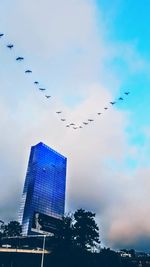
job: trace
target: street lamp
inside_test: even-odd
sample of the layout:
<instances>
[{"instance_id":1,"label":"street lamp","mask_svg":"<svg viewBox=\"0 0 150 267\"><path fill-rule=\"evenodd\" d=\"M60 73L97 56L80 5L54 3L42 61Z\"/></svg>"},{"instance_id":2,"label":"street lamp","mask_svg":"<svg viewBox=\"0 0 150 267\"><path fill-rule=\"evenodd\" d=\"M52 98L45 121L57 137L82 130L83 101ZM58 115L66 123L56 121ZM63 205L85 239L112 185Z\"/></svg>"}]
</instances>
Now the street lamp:
<instances>
[{"instance_id":1,"label":"street lamp","mask_svg":"<svg viewBox=\"0 0 150 267\"><path fill-rule=\"evenodd\" d=\"M43 267L44 261L45 247L45 245L46 235L43 235L43 245L42 256L41 263L41 267Z\"/></svg>"},{"instance_id":2,"label":"street lamp","mask_svg":"<svg viewBox=\"0 0 150 267\"><path fill-rule=\"evenodd\" d=\"M49 234L45 235L30 235L27 237L43 237L43 241L42 254L41 263L41 267L45 266L44 265L44 261L45 249L45 245L46 237L51 235Z\"/></svg>"}]
</instances>

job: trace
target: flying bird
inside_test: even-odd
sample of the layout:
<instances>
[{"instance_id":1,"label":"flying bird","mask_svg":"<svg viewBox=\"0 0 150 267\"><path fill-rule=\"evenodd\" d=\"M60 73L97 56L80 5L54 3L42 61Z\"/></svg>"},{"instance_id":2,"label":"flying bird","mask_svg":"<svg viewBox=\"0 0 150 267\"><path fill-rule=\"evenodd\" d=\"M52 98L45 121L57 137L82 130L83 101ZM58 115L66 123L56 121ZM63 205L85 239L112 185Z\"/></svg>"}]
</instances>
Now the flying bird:
<instances>
[{"instance_id":1,"label":"flying bird","mask_svg":"<svg viewBox=\"0 0 150 267\"><path fill-rule=\"evenodd\" d=\"M114 105L116 102L110 102L110 104Z\"/></svg>"},{"instance_id":2,"label":"flying bird","mask_svg":"<svg viewBox=\"0 0 150 267\"><path fill-rule=\"evenodd\" d=\"M40 91L45 91L47 89L43 88L39 88Z\"/></svg>"},{"instance_id":3,"label":"flying bird","mask_svg":"<svg viewBox=\"0 0 150 267\"><path fill-rule=\"evenodd\" d=\"M126 92L123 94L129 95L130 93L131 92Z\"/></svg>"},{"instance_id":4,"label":"flying bird","mask_svg":"<svg viewBox=\"0 0 150 267\"><path fill-rule=\"evenodd\" d=\"M80 126L79 126L80 129L84 127Z\"/></svg>"},{"instance_id":5,"label":"flying bird","mask_svg":"<svg viewBox=\"0 0 150 267\"><path fill-rule=\"evenodd\" d=\"M51 97L50 95L45 95L45 96L47 99Z\"/></svg>"},{"instance_id":6,"label":"flying bird","mask_svg":"<svg viewBox=\"0 0 150 267\"><path fill-rule=\"evenodd\" d=\"M16 61L21 61L25 59L22 57L18 57L17 56Z\"/></svg>"},{"instance_id":7,"label":"flying bird","mask_svg":"<svg viewBox=\"0 0 150 267\"><path fill-rule=\"evenodd\" d=\"M39 84L39 82L37 81L35 81L34 84Z\"/></svg>"},{"instance_id":8,"label":"flying bird","mask_svg":"<svg viewBox=\"0 0 150 267\"><path fill-rule=\"evenodd\" d=\"M83 122L84 125L88 125L88 123L87 122Z\"/></svg>"},{"instance_id":9,"label":"flying bird","mask_svg":"<svg viewBox=\"0 0 150 267\"><path fill-rule=\"evenodd\" d=\"M6 46L10 49L11 49L15 46L12 44L10 44Z\"/></svg>"},{"instance_id":10,"label":"flying bird","mask_svg":"<svg viewBox=\"0 0 150 267\"><path fill-rule=\"evenodd\" d=\"M58 111L55 113L59 114L63 112L62 111Z\"/></svg>"},{"instance_id":11,"label":"flying bird","mask_svg":"<svg viewBox=\"0 0 150 267\"><path fill-rule=\"evenodd\" d=\"M74 123L70 123L70 126L74 126L75 124Z\"/></svg>"},{"instance_id":12,"label":"flying bird","mask_svg":"<svg viewBox=\"0 0 150 267\"><path fill-rule=\"evenodd\" d=\"M73 129L77 129L77 127L73 127Z\"/></svg>"},{"instance_id":13,"label":"flying bird","mask_svg":"<svg viewBox=\"0 0 150 267\"><path fill-rule=\"evenodd\" d=\"M32 73L32 71L30 70L26 70L25 73Z\"/></svg>"},{"instance_id":14,"label":"flying bird","mask_svg":"<svg viewBox=\"0 0 150 267\"><path fill-rule=\"evenodd\" d=\"M66 125L67 128L71 127L69 126L71 125Z\"/></svg>"},{"instance_id":15,"label":"flying bird","mask_svg":"<svg viewBox=\"0 0 150 267\"><path fill-rule=\"evenodd\" d=\"M89 122L93 122L95 120L92 119L88 119Z\"/></svg>"},{"instance_id":16,"label":"flying bird","mask_svg":"<svg viewBox=\"0 0 150 267\"><path fill-rule=\"evenodd\" d=\"M104 109L107 110L109 108L105 107Z\"/></svg>"},{"instance_id":17,"label":"flying bird","mask_svg":"<svg viewBox=\"0 0 150 267\"><path fill-rule=\"evenodd\" d=\"M117 100L123 100L123 98L121 97Z\"/></svg>"},{"instance_id":18,"label":"flying bird","mask_svg":"<svg viewBox=\"0 0 150 267\"><path fill-rule=\"evenodd\" d=\"M61 121L66 121L66 119L61 119Z\"/></svg>"},{"instance_id":19,"label":"flying bird","mask_svg":"<svg viewBox=\"0 0 150 267\"><path fill-rule=\"evenodd\" d=\"M4 36L4 34L2 33L0 33L0 37Z\"/></svg>"},{"instance_id":20,"label":"flying bird","mask_svg":"<svg viewBox=\"0 0 150 267\"><path fill-rule=\"evenodd\" d=\"M99 112L100 113L96 113L99 115L103 114Z\"/></svg>"}]
</instances>

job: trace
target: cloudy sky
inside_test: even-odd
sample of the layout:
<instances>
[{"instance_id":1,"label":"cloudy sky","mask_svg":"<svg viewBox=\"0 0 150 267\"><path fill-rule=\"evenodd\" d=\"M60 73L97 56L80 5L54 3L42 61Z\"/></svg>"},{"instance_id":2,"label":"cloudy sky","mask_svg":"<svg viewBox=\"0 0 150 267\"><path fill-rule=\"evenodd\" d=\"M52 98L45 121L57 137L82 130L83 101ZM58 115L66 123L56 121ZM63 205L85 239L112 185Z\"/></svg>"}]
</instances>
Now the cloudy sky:
<instances>
[{"instance_id":1,"label":"cloudy sky","mask_svg":"<svg viewBox=\"0 0 150 267\"><path fill-rule=\"evenodd\" d=\"M0 32L6 34L0 40L0 160L1 164L0 181L0 216L4 221L17 219L17 215L31 146L41 141L64 155L68 158L67 188L66 211L72 211L81 207L96 212L99 226L101 239L104 245L115 248L128 247L147 250L150 245L150 207L149 203L150 179L150 124L149 120L150 104L150 37L149 19L150 5L149 0L138 1L126 0L30 0L0 1ZM94 122L80 130L67 129L56 113L57 110L62 110L67 122L75 122L78 126L90 118L94 119ZM40 92L33 82L39 80L41 87L47 88L46 94L52 95L50 99L45 99L45 93ZM112 108L109 102L113 100L117 100L119 96L123 96L125 101L119 101ZM20 55L25 58L24 62L16 63L15 58ZM5 46L9 43L13 43L15 47L11 51ZM32 75L25 75L24 71L29 68L33 70ZM131 91L129 97L123 94L127 91ZM103 111L105 106L109 106L109 110ZM97 116L97 112L103 112L101 116Z\"/></svg>"}]
</instances>

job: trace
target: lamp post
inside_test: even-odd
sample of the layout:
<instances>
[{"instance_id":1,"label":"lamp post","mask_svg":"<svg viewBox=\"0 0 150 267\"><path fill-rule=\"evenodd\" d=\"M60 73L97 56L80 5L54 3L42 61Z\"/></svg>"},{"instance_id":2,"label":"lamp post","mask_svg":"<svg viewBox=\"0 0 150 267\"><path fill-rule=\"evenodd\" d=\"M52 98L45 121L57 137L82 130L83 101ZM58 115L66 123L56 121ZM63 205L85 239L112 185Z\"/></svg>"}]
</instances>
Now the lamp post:
<instances>
[{"instance_id":1,"label":"lamp post","mask_svg":"<svg viewBox=\"0 0 150 267\"><path fill-rule=\"evenodd\" d=\"M44 261L45 247L45 245L46 235L43 235L43 245L42 256L41 263L41 267L43 267Z\"/></svg>"}]
</instances>

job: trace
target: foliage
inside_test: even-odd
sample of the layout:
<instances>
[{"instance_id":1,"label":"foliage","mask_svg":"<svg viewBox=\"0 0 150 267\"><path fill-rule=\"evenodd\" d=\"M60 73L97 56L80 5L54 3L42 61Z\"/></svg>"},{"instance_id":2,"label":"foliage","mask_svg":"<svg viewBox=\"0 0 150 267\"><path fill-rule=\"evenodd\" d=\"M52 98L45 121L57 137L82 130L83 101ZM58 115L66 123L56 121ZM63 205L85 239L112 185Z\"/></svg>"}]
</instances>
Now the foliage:
<instances>
[{"instance_id":1,"label":"foliage","mask_svg":"<svg viewBox=\"0 0 150 267\"><path fill-rule=\"evenodd\" d=\"M4 228L4 223L1 219L0 221L0 240L3 236Z\"/></svg>"},{"instance_id":2,"label":"foliage","mask_svg":"<svg viewBox=\"0 0 150 267\"><path fill-rule=\"evenodd\" d=\"M95 214L91 212L83 210L84 209L78 209L74 214L68 215L62 218L56 232L54 238L54 243L53 241L54 247L53 254L55 258L55 260L62 258L63 262L65 258L68 259L69 257L74 258L75 258L74 263L75 265L76 260L80 258L84 259L85 258L85 253L87 252L100 243L99 238L99 229L95 221Z\"/></svg>"},{"instance_id":3,"label":"foliage","mask_svg":"<svg viewBox=\"0 0 150 267\"><path fill-rule=\"evenodd\" d=\"M83 210L84 209L78 209L74 214L74 221L75 219L74 228L74 235L76 244L82 249L86 250L94 247L98 244L100 243L99 238L99 229L95 221L95 214L91 212Z\"/></svg>"},{"instance_id":4,"label":"foliage","mask_svg":"<svg viewBox=\"0 0 150 267\"><path fill-rule=\"evenodd\" d=\"M22 229L20 223L16 221L11 221L6 225L4 225L3 234L4 238L5 237L20 236L22 231Z\"/></svg>"},{"instance_id":5,"label":"foliage","mask_svg":"<svg viewBox=\"0 0 150 267\"><path fill-rule=\"evenodd\" d=\"M57 231L54 238L57 249L59 248L61 251L65 251L73 247L74 239L73 234L73 230L72 217L70 216L66 216L64 217L63 217L58 226Z\"/></svg>"}]
</instances>

